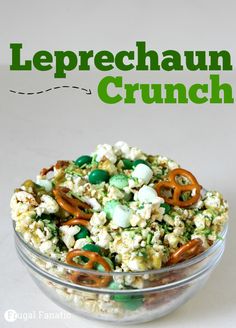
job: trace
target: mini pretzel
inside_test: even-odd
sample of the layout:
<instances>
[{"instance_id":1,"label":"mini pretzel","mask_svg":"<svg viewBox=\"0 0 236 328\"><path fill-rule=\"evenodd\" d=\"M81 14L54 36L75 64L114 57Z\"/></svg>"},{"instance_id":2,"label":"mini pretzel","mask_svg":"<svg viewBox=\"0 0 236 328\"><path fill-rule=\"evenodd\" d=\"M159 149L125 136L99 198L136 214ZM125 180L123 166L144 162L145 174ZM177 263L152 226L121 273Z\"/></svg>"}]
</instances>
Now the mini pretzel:
<instances>
[{"instance_id":1,"label":"mini pretzel","mask_svg":"<svg viewBox=\"0 0 236 328\"><path fill-rule=\"evenodd\" d=\"M53 165L48 168L44 168L40 171L40 175L43 176L47 175L49 172L53 171L54 167L57 169L64 168L65 168L69 165L69 161L62 160L58 160L55 165Z\"/></svg>"},{"instance_id":2,"label":"mini pretzel","mask_svg":"<svg viewBox=\"0 0 236 328\"><path fill-rule=\"evenodd\" d=\"M185 260L187 260L203 252L204 250L202 243L202 240L198 238L197 238L188 242L182 246L176 251L171 255L167 263L165 264L170 265L176 264Z\"/></svg>"},{"instance_id":3,"label":"mini pretzel","mask_svg":"<svg viewBox=\"0 0 236 328\"><path fill-rule=\"evenodd\" d=\"M86 251L78 249L75 249L67 253L66 259L67 263L74 266L81 268L90 270L94 268L95 263L100 264L105 268L103 269L107 272L111 271L110 265L106 262L104 258L97 253L89 251ZM70 275L70 279L75 283L85 286L96 287L104 287L108 285L112 277L93 274L87 274L83 272L75 272ZM83 256L87 258L89 262L82 264L76 263L73 259L73 258L77 256Z\"/></svg>"},{"instance_id":4,"label":"mini pretzel","mask_svg":"<svg viewBox=\"0 0 236 328\"><path fill-rule=\"evenodd\" d=\"M54 167L54 165L52 165L52 166L48 168L44 168L40 171L40 175L42 176L46 176L49 172L53 171Z\"/></svg>"},{"instance_id":5,"label":"mini pretzel","mask_svg":"<svg viewBox=\"0 0 236 328\"><path fill-rule=\"evenodd\" d=\"M71 214L75 215L78 218L86 219L90 219L92 215L91 213L86 213L81 209L89 209L90 207L89 205L77 199L69 197L67 194L69 191L69 189L64 187L58 187L54 189L53 188L53 193L59 205L65 210Z\"/></svg>"},{"instance_id":6,"label":"mini pretzel","mask_svg":"<svg viewBox=\"0 0 236 328\"><path fill-rule=\"evenodd\" d=\"M84 220L77 217L75 218L73 218L67 221L62 223L62 225L81 225L86 227L89 223L89 221L88 220Z\"/></svg>"},{"instance_id":7,"label":"mini pretzel","mask_svg":"<svg viewBox=\"0 0 236 328\"><path fill-rule=\"evenodd\" d=\"M184 169L178 168L171 171L170 172L168 176L168 181L161 181L156 184L155 188L157 192L160 197L164 198L165 202L171 205L176 205L180 207L187 207L192 205L197 202L200 197L200 192L202 187L201 187L196 179L193 175L193 174L186 170ZM180 199L181 194L186 191L190 191L192 192L195 188L195 195L190 197L189 199L184 201ZM182 176L187 178L188 179L190 183L183 185L179 184L176 180L177 175L178 176ZM173 194L172 198L169 198L165 196L163 196L161 192L164 189L169 189L173 190Z\"/></svg>"},{"instance_id":8,"label":"mini pretzel","mask_svg":"<svg viewBox=\"0 0 236 328\"><path fill-rule=\"evenodd\" d=\"M57 170L58 169L65 168L69 166L70 162L65 160L58 160L54 166Z\"/></svg>"}]
</instances>

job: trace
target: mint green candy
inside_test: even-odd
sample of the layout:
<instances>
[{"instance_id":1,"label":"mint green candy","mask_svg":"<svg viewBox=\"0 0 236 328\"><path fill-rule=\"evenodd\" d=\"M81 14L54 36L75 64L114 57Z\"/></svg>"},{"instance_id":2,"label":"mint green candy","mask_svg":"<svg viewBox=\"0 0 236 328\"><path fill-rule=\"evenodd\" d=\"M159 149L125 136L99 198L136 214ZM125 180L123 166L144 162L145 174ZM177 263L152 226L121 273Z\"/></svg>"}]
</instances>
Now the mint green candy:
<instances>
[{"instance_id":1,"label":"mint green candy","mask_svg":"<svg viewBox=\"0 0 236 328\"><path fill-rule=\"evenodd\" d=\"M108 288L114 290L119 290L120 288L118 283L114 281L113 281L109 284Z\"/></svg>"},{"instance_id":2,"label":"mint green candy","mask_svg":"<svg viewBox=\"0 0 236 328\"><path fill-rule=\"evenodd\" d=\"M133 311L137 309L141 306L142 306L143 302L143 297L140 295L135 295L131 296L127 294L115 294L112 298L114 301L122 303L122 306L127 309L131 311Z\"/></svg>"},{"instance_id":3,"label":"mint green candy","mask_svg":"<svg viewBox=\"0 0 236 328\"><path fill-rule=\"evenodd\" d=\"M123 303L124 308L128 309L126 310L134 311L141 307L143 304L143 299L142 297L138 297L134 298L133 296L130 301L126 302Z\"/></svg>"},{"instance_id":4,"label":"mint green candy","mask_svg":"<svg viewBox=\"0 0 236 328\"><path fill-rule=\"evenodd\" d=\"M91 173L90 173L88 178L90 183L93 184L99 184L103 182L107 182L109 181L109 177L110 177L108 172L104 170L98 169L93 170Z\"/></svg>"},{"instance_id":5,"label":"mint green candy","mask_svg":"<svg viewBox=\"0 0 236 328\"><path fill-rule=\"evenodd\" d=\"M90 164L92 161L92 157L88 155L83 155L76 159L75 164L76 165L80 167L84 166L85 165Z\"/></svg>"},{"instance_id":6,"label":"mint green candy","mask_svg":"<svg viewBox=\"0 0 236 328\"><path fill-rule=\"evenodd\" d=\"M118 200L111 200L107 202L106 202L103 210L106 214L106 217L111 220L113 216L114 211L116 206L120 204Z\"/></svg>"},{"instance_id":7,"label":"mint green candy","mask_svg":"<svg viewBox=\"0 0 236 328\"><path fill-rule=\"evenodd\" d=\"M123 189L128 186L128 177L126 175L122 174L119 174L112 176L109 181L109 183L110 185L115 187L119 189Z\"/></svg>"}]
</instances>

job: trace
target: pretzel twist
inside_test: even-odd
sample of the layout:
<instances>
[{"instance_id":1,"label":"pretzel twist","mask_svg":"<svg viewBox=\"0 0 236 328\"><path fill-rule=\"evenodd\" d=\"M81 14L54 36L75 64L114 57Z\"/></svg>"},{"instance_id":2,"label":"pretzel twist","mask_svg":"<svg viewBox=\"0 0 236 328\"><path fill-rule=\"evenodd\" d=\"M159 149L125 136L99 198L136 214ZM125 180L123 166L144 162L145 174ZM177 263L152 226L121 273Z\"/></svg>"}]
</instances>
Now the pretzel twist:
<instances>
[{"instance_id":1,"label":"pretzel twist","mask_svg":"<svg viewBox=\"0 0 236 328\"><path fill-rule=\"evenodd\" d=\"M66 259L67 263L74 266L81 268L90 270L93 269L95 264L99 264L103 266L103 267L106 272L110 272L111 270L110 266L103 257L99 255L100 254L94 252L77 249L75 249L67 253ZM89 274L82 272L75 272L69 275L70 278L73 282L84 286L95 287L104 287L108 285L111 280L111 278L112 277L93 274ZM87 258L89 262L82 264L76 263L73 258L78 256L83 257L82 256Z\"/></svg>"},{"instance_id":2,"label":"pretzel twist","mask_svg":"<svg viewBox=\"0 0 236 328\"><path fill-rule=\"evenodd\" d=\"M54 189L53 188L53 193L59 205L65 210L79 219L85 219L87 220L91 218L92 214L84 212L82 209L90 209L89 205L77 199L69 197L67 194L70 190L68 188L62 187L58 187Z\"/></svg>"},{"instance_id":3,"label":"pretzel twist","mask_svg":"<svg viewBox=\"0 0 236 328\"><path fill-rule=\"evenodd\" d=\"M191 172L188 171L184 169L178 168L171 171L170 172L168 176L168 181L162 181L158 182L155 186L155 188L157 192L160 197L164 198L165 202L169 204L174 206L176 205L180 207L187 207L192 205L197 202L200 197L200 192L202 187L201 187L196 179ZM193 192L193 190L195 190L195 194L188 199L186 200L181 200L180 197L183 192L188 191ZM182 176L188 179L189 183L184 185L180 184L176 181L176 176ZM163 195L162 194L163 189L169 189L173 190L173 193L172 198L167 197Z\"/></svg>"},{"instance_id":4,"label":"pretzel twist","mask_svg":"<svg viewBox=\"0 0 236 328\"><path fill-rule=\"evenodd\" d=\"M54 170L54 168L58 169L62 168L66 168L69 164L69 161L62 160L59 160L56 162L57 163L53 165L48 168L44 168L40 171L40 175L43 176L47 175L50 172Z\"/></svg>"},{"instance_id":5,"label":"pretzel twist","mask_svg":"<svg viewBox=\"0 0 236 328\"><path fill-rule=\"evenodd\" d=\"M66 225L70 226L77 225L81 225L85 227L89 224L89 220L84 220L77 217L75 218L73 218L67 221L62 223L62 225Z\"/></svg>"},{"instance_id":6,"label":"pretzel twist","mask_svg":"<svg viewBox=\"0 0 236 328\"><path fill-rule=\"evenodd\" d=\"M183 261L187 260L203 252L204 250L203 244L201 239L197 238L188 242L182 246L171 255L167 263L166 264L167 266L170 265L176 264Z\"/></svg>"}]
</instances>

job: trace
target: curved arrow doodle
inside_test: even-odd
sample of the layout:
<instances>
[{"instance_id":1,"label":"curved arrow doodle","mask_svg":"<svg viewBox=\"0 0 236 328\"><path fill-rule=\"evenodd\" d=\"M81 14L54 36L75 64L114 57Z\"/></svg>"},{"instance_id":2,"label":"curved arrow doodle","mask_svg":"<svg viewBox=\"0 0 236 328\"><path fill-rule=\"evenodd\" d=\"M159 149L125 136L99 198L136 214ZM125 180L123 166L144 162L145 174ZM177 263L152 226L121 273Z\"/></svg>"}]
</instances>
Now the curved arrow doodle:
<instances>
[{"instance_id":1,"label":"curved arrow doodle","mask_svg":"<svg viewBox=\"0 0 236 328\"><path fill-rule=\"evenodd\" d=\"M9 92L16 94L23 95L37 95L51 91L57 90L63 88L69 88L76 89L81 91L87 95L91 95L92 94L91 89L81 88L78 86L62 85L64 86L57 86L43 90L34 92L25 92L13 90L10 89Z\"/></svg>"}]
</instances>

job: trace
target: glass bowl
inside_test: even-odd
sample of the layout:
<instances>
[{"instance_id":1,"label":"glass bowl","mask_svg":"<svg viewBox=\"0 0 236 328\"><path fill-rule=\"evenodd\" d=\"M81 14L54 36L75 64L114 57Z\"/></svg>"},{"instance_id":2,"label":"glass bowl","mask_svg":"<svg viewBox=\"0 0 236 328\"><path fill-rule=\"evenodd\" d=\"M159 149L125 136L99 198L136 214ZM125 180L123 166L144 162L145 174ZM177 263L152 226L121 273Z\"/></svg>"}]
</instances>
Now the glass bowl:
<instances>
[{"instance_id":1,"label":"glass bowl","mask_svg":"<svg viewBox=\"0 0 236 328\"><path fill-rule=\"evenodd\" d=\"M173 311L189 299L203 286L218 263L224 251L225 243L225 238L227 231L227 225L225 225L220 237L214 244L201 254L191 259L170 267L165 267L158 270L152 270L140 272L112 272L106 273L93 270L84 270L53 259L40 253L24 241L22 237L19 233L15 232L15 240L17 252L20 258L27 268L34 281L45 294L58 305L72 313L91 319L101 320L114 323L119 322L123 324L132 324L150 321L161 317ZM109 283L108 287L100 287L96 286L96 282L101 279ZM118 289L121 282L124 288Z\"/></svg>"}]
</instances>

